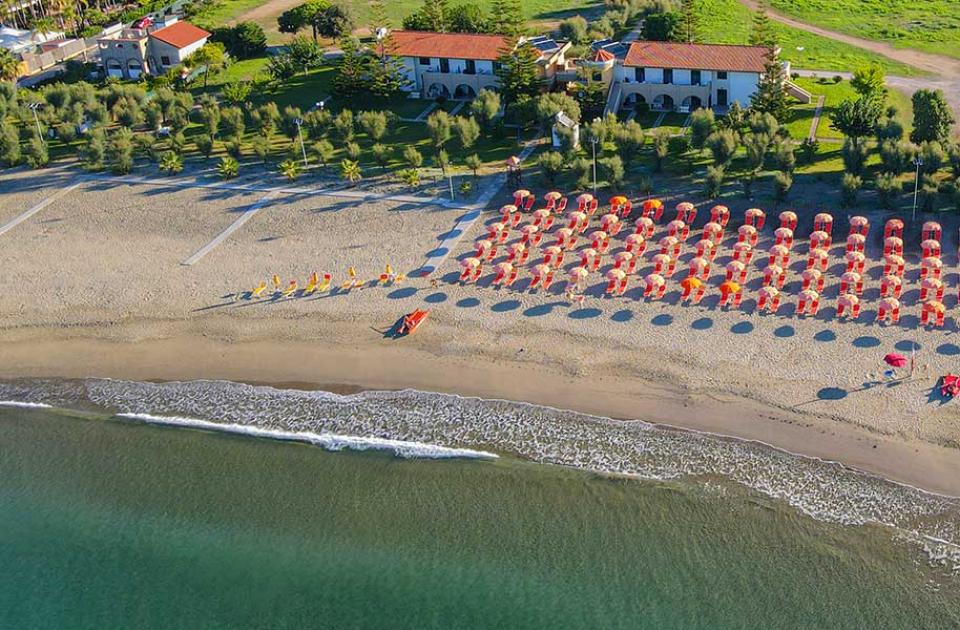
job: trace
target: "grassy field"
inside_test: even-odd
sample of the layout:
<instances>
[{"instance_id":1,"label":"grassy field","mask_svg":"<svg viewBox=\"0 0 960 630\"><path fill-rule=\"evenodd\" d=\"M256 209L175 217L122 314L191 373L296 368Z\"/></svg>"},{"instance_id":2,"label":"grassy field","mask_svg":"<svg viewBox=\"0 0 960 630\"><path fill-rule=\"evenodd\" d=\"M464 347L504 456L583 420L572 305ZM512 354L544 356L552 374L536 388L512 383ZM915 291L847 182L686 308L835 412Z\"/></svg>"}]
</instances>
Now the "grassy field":
<instances>
[{"instance_id":1,"label":"grassy field","mask_svg":"<svg viewBox=\"0 0 960 630\"><path fill-rule=\"evenodd\" d=\"M833 71L851 71L870 62L880 63L890 74L914 75L919 72L911 67L833 40L780 24L773 24L783 50L783 56L797 67ZM746 43L750 33L752 12L735 0L700 0L702 41L724 43ZM553 29L559 21L575 14L582 14L589 18L602 14L604 3L600 0L526 0L522 5L531 32L545 32ZM224 24L236 19L253 8L268 3L263 0L221 0L218 4L196 18L196 22L209 26ZM395 26L399 26L403 18L421 6L421 0L391 0L387 5L388 14ZM272 11L257 20L266 30L270 43L279 43L290 37L277 32L276 17L283 7L278 4L276 11ZM355 10L358 26L365 26L369 17L368 0L344 0ZM960 0L923 0L918 6L929 4L960 6ZM797 4L822 4L827 0L792 0ZM489 9L490 0L476 0L482 8ZM869 0L843 0L847 3L863 4ZM956 32L951 37L960 37Z\"/></svg>"},{"instance_id":2,"label":"grassy field","mask_svg":"<svg viewBox=\"0 0 960 630\"><path fill-rule=\"evenodd\" d=\"M809 23L863 38L888 42L897 47L912 48L928 52L960 57L960 0L769 0L770 6L778 11Z\"/></svg>"},{"instance_id":3,"label":"grassy field","mask_svg":"<svg viewBox=\"0 0 960 630\"><path fill-rule=\"evenodd\" d=\"M808 136L816 106L817 97L822 94L825 98L824 106L817 131L817 138L831 140L842 140L842 134L830 127L830 119L834 110L845 99L856 99L858 95L851 86L849 81L834 82L833 78L825 76L820 78L798 77L792 81L814 95L814 100L808 105L796 104L791 111L791 117L785 123L793 138L799 140ZM887 104L895 106L898 110L898 117L908 134L911 127L912 115L912 105L908 96L896 90L890 90L887 95Z\"/></svg>"},{"instance_id":4,"label":"grassy field","mask_svg":"<svg viewBox=\"0 0 960 630\"><path fill-rule=\"evenodd\" d=\"M784 25L774 23L773 27L782 48L782 57L792 63L794 67L814 70L837 71L852 71L861 66L874 62L881 64L888 73L906 76L919 74L917 69L855 47ZM702 40L710 42L742 44L747 42L751 29L752 12L735 0L700 0L702 23Z\"/></svg>"}]
</instances>

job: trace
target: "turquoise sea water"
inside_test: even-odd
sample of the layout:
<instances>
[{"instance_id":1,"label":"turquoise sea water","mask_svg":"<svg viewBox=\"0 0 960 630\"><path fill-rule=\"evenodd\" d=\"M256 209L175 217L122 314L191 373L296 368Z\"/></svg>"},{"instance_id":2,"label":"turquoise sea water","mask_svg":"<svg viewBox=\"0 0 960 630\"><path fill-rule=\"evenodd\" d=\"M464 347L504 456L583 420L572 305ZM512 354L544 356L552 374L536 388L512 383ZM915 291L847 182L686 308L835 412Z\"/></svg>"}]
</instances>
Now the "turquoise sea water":
<instances>
[{"instance_id":1,"label":"turquoise sea water","mask_svg":"<svg viewBox=\"0 0 960 630\"><path fill-rule=\"evenodd\" d=\"M0 408L0 628L326 627L333 628L951 628L960 625L960 586L947 567L929 567L926 555L889 526L822 523L788 505L716 476L649 482L515 460L403 459L388 453L328 452L313 446L109 419L107 414Z\"/></svg>"}]
</instances>

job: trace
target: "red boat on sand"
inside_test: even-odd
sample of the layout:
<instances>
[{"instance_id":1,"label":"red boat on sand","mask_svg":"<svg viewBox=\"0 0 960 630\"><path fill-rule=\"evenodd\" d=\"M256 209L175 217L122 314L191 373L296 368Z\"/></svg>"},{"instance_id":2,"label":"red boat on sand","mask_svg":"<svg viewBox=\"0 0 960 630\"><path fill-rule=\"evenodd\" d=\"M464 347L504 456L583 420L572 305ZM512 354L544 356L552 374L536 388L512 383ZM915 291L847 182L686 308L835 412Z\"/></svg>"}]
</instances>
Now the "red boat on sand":
<instances>
[{"instance_id":1,"label":"red boat on sand","mask_svg":"<svg viewBox=\"0 0 960 630\"><path fill-rule=\"evenodd\" d=\"M416 331L420 324L422 324L427 318L430 312L429 310L416 309L415 311L404 316L402 321L397 330L397 335L409 335Z\"/></svg>"}]
</instances>

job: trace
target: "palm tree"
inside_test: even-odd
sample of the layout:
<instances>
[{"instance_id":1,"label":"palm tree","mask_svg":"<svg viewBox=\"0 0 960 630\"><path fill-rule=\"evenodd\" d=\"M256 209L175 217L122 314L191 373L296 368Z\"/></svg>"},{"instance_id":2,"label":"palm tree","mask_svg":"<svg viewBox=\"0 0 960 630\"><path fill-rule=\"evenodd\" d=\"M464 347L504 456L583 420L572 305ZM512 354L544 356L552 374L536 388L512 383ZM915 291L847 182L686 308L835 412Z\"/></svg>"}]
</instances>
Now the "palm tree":
<instances>
[{"instance_id":1,"label":"palm tree","mask_svg":"<svg viewBox=\"0 0 960 630\"><path fill-rule=\"evenodd\" d=\"M300 175L301 169L299 162L288 158L279 164L279 169L282 174L292 181L296 179Z\"/></svg>"},{"instance_id":2,"label":"palm tree","mask_svg":"<svg viewBox=\"0 0 960 630\"><path fill-rule=\"evenodd\" d=\"M159 166L160 170L169 174L175 174L181 172L183 168L182 157L173 151L167 151L162 157Z\"/></svg>"},{"instance_id":3,"label":"palm tree","mask_svg":"<svg viewBox=\"0 0 960 630\"><path fill-rule=\"evenodd\" d=\"M237 176L239 171L239 163L235 158L228 156L223 156L218 166L218 172L222 179L231 179Z\"/></svg>"},{"instance_id":4,"label":"palm tree","mask_svg":"<svg viewBox=\"0 0 960 630\"><path fill-rule=\"evenodd\" d=\"M352 183L356 183L362 179L362 171L358 162L354 160L345 159L340 162L340 173L343 178Z\"/></svg>"},{"instance_id":5,"label":"palm tree","mask_svg":"<svg viewBox=\"0 0 960 630\"><path fill-rule=\"evenodd\" d=\"M8 49L0 49L0 79L12 81L18 79L20 63Z\"/></svg>"}]
</instances>

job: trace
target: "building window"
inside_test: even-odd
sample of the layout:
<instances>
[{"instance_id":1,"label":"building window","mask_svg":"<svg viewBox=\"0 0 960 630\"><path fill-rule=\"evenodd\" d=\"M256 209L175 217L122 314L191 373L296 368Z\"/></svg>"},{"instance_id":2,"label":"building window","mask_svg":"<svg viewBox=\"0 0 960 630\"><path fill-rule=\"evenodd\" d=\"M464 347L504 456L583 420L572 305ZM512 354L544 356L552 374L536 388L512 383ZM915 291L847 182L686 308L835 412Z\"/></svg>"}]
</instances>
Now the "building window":
<instances>
[{"instance_id":1,"label":"building window","mask_svg":"<svg viewBox=\"0 0 960 630\"><path fill-rule=\"evenodd\" d=\"M171 65L170 58L167 56L161 56L161 65L165 66L169 66Z\"/></svg>"},{"instance_id":2,"label":"building window","mask_svg":"<svg viewBox=\"0 0 960 630\"><path fill-rule=\"evenodd\" d=\"M449 59L440 59L440 73L450 73Z\"/></svg>"},{"instance_id":3,"label":"building window","mask_svg":"<svg viewBox=\"0 0 960 630\"><path fill-rule=\"evenodd\" d=\"M634 73L636 81L641 83L645 81L645 68L635 68Z\"/></svg>"},{"instance_id":4,"label":"building window","mask_svg":"<svg viewBox=\"0 0 960 630\"><path fill-rule=\"evenodd\" d=\"M717 89L717 107L726 107L728 104L728 93L726 89Z\"/></svg>"},{"instance_id":5,"label":"building window","mask_svg":"<svg viewBox=\"0 0 960 630\"><path fill-rule=\"evenodd\" d=\"M428 66L430 65L431 61L431 59L426 57L420 57L418 60L419 65Z\"/></svg>"},{"instance_id":6,"label":"building window","mask_svg":"<svg viewBox=\"0 0 960 630\"><path fill-rule=\"evenodd\" d=\"M472 75L476 73L476 64L474 60L465 60L465 66L464 73Z\"/></svg>"},{"instance_id":7,"label":"building window","mask_svg":"<svg viewBox=\"0 0 960 630\"><path fill-rule=\"evenodd\" d=\"M591 77L591 81L596 82L601 82L603 78L602 76L602 72L598 71L594 71Z\"/></svg>"},{"instance_id":8,"label":"building window","mask_svg":"<svg viewBox=\"0 0 960 630\"><path fill-rule=\"evenodd\" d=\"M673 69L663 69L663 84L673 84Z\"/></svg>"},{"instance_id":9,"label":"building window","mask_svg":"<svg viewBox=\"0 0 960 630\"><path fill-rule=\"evenodd\" d=\"M496 72L500 71L502 67L501 63L495 60L492 64L493 71Z\"/></svg>"},{"instance_id":10,"label":"building window","mask_svg":"<svg viewBox=\"0 0 960 630\"><path fill-rule=\"evenodd\" d=\"M725 80L729 77L727 77L727 72L725 71L717 71L717 79L720 80Z\"/></svg>"},{"instance_id":11,"label":"building window","mask_svg":"<svg viewBox=\"0 0 960 630\"><path fill-rule=\"evenodd\" d=\"M701 81L701 70L691 70L691 85L700 85Z\"/></svg>"}]
</instances>

